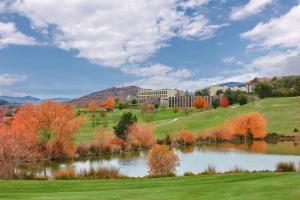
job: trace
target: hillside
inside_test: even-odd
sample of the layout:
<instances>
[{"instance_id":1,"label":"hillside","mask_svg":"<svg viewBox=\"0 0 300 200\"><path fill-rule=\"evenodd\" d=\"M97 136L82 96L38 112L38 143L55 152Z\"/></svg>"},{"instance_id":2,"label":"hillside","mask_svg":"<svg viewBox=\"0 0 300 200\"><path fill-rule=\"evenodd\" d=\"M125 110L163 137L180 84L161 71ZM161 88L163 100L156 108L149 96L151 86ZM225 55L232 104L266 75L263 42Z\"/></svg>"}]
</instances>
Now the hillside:
<instances>
[{"instance_id":1,"label":"hillside","mask_svg":"<svg viewBox=\"0 0 300 200\"><path fill-rule=\"evenodd\" d=\"M115 98L127 98L130 94L130 96L134 96L137 95L137 94L139 87L133 86L129 86L125 87L118 87L120 88L115 87L92 93L69 101L70 104L77 106L82 106L87 104L88 102L93 101L104 102L107 97L111 96Z\"/></svg>"},{"instance_id":2,"label":"hillside","mask_svg":"<svg viewBox=\"0 0 300 200\"><path fill-rule=\"evenodd\" d=\"M268 122L268 133L273 133L275 132L279 134L290 135L294 135L294 128L300 129L300 97L282 97L280 98L268 98L256 101L254 107L251 102L243 106L234 105L228 108L211 109L206 111L195 110L187 116L182 109L179 113L174 113L172 109L161 110L163 109L155 110L153 114L149 115L156 128L156 133L159 138L165 137L166 134L178 131L182 129L187 129L192 131L196 134L200 134L205 132L205 130L216 127L223 122L239 115L251 112L259 112L264 116L265 116ZM93 129L92 124L89 120L76 137L76 141L80 142L83 141L88 141L94 138L93 131L99 129L108 128L112 129L112 127L119 119L123 112L129 111L127 109L121 110L117 110L114 112L109 112L105 118L98 118L99 124ZM129 110L137 115L139 122L144 122L143 118L148 117L141 113L141 111L137 109ZM86 119L89 119L88 115Z\"/></svg>"},{"instance_id":3,"label":"hillside","mask_svg":"<svg viewBox=\"0 0 300 200\"><path fill-rule=\"evenodd\" d=\"M38 103L42 101L41 99L30 96L18 97L4 96L0 96L0 100L1 99L13 104L17 104L32 103Z\"/></svg>"}]
</instances>

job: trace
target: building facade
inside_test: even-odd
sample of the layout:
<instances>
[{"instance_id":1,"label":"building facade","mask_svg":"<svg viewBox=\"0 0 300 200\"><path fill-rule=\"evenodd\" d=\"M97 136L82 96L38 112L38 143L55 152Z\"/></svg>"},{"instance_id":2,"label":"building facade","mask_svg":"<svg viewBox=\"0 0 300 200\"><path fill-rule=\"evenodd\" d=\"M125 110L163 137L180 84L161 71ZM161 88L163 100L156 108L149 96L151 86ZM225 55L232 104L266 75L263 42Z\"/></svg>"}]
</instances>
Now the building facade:
<instances>
[{"instance_id":1,"label":"building facade","mask_svg":"<svg viewBox=\"0 0 300 200\"><path fill-rule=\"evenodd\" d=\"M193 107L193 103L196 97L198 96L190 95L183 95L185 96L181 96L169 97L169 106L170 108L177 107ZM205 99L210 106L211 104L213 99L219 97L207 96L200 96Z\"/></svg>"},{"instance_id":2,"label":"building facade","mask_svg":"<svg viewBox=\"0 0 300 200\"><path fill-rule=\"evenodd\" d=\"M172 97L181 96L185 94L183 92L176 89L162 89L158 90L146 89L140 89L138 92L137 96L136 98L139 104L143 104L142 103L155 101L156 103L157 101L161 104L166 103L164 104L168 103L169 98Z\"/></svg>"}]
</instances>

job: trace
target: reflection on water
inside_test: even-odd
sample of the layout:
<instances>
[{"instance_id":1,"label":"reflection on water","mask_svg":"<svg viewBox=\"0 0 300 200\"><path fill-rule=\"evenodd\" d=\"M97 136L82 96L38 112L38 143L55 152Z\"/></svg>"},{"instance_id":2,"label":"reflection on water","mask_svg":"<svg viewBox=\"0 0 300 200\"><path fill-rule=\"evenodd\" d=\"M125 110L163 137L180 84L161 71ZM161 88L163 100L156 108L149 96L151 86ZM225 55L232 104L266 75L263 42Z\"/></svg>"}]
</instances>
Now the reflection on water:
<instances>
[{"instance_id":1,"label":"reflection on water","mask_svg":"<svg viewBox=\"0 0 300 200\"><path fill-rule=\"evenodd\" d=\"M223 172L228 171L236 167L251 171L258 170L275 170L276 164L281 161L292 161L296 163L300 163L300 144L296 144L293 142L281 142L272 144L266 143L263 141L255 141L252 143L238 145L225 143L221 144L197 146L198 147L187 147L175 150L180 160L180 165L177 169L177 174L181 175L185 172L192 172L197 173L202 172L207 169L208 166L214 166L217 172ZM102 167L115 167L120 168L121 173L134 177L147 175L147 152L132 152L132 153L117 155L71 160L58 161L47 163L42 163L28 166L23 170L33 170L39 174L51 176L52 172L64 168L73 167L77 173L81 170L86 169Z\"/></svg>"}]
</instances>

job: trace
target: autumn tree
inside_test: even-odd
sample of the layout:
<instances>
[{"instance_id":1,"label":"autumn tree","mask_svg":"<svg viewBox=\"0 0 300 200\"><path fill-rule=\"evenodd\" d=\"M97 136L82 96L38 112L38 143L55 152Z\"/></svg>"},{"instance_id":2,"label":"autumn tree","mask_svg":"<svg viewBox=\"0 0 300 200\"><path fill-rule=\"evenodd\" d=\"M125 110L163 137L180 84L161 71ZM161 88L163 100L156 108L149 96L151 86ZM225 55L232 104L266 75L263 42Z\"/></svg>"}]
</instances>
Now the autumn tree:
<instances>
[{"instance_id":1,"label":"autumn tree","mask_svg":"<svg viewBox=\"0 0 300 200\"><path fill-rule=\"evenodd\" d=\"M101 147L102 147L112 140L113 138L113 134L111 130L103 129L95 133L95 137L97 144Z\"/></svg>"},{"instance_id":2,"label":"autumn tree","mask_svg":"<svg viewBox=\"0 0 300 200\"><path fill-rule=\"evenodd\" d=\"M145 148L149 148L150 147L156 143L156 139L154 130L154 126L151 124L135 124L131 126L130 126L128 135L128 139L127 139L129 143L137 143L141 145L141 147Z\"/></svg>"},{"instance_id":3,"label":"autumn tree","mask_svg":"<svg viewBox=\"0 0 300 200\"><path fill-rule=\"evenodd\" d=\"M179 160L178 156L174 153L174 151L167 146L163 145L157 145L153 147L149 153L148 158L147 165L148 163L148 170L149 174L154 175L164 175L168 174L173 173L175 172L176 168L179 164Z\"/></svg>"},{"instance_id":4,"label":"autumn tree","mask_svg":"<svg viewBox=\"0 0 300 200\"><path fill-rule=\"evenodd\" d=\"M87 109L91 114L91 118L93 127L95 128L96 124L96 116L98 105L96 101L92 101L90 102L89 103Z\"/></svg>"},{"instance_id":5,"label":"autumn tree","mask_svg":"<svg viewBox=\"0 0 300 200\"><path fill-rule=\"evenodd\" d=\"M116 104L114 98L112 97L108 97L105 101L105 107L111 109L113 109L114 108Z\"/></svg>"},{"instance_id":6,"label":"autumn tree","mask_svg":"<svg viewBox=\"0 0 300 200\"><path fill-rule=\"evenodd\" d=\"M198 109L207 109L208 107L208 103L204 98L200 96L196 96L196 97L193 102L194 107Z\"/></svg>"},{"instance_id":7,"label":"autumn tree","mask_svg":"<svg viewBox=\"0 0 300 200\"><path fill-rule=\"evenodd\" d=\"M225 108L226 107L230 106L229 105L229 99L228 101L227 97L222 97L222 99L220 101L220 106Z\"/></svg>"},{"instance_id":8,"label":"autumn tree","mask_svg":"<svg viewBox=\"0 0 300 200\"><path fill-rule=\"evenodd\" d=\"M265 137L266 135L267 127L267 123L264 117L259 113L255 112L256 113L251 113L240 116L234 119L232 123L236 134L239 134L249 138L260 139Z\"/></svg>"}]
</instances>

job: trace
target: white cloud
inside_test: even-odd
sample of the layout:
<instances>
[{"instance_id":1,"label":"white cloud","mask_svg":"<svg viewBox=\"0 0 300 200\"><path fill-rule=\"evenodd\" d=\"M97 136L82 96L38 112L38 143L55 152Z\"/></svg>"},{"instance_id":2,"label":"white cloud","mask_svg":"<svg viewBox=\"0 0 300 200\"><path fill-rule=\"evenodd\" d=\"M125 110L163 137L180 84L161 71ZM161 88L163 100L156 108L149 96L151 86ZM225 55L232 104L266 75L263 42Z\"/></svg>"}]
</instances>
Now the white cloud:
<instances>
[{"instance_id":1,"label":"white cloud","mask_svg":"<svg viewBox=\"0 0 300 200\"><path fill-rule=\"evenodd\" d=\"M237 57L226 57L222 59L222 62L227 65L243 65L244 63L236 58Z\"/></svg>"},{"instance_id":2,"label":"white cloud","mask_svg":"<svg viewBox=\"0 0 300 200\"><path fill-rule=\"evenodd\" d=\"M174 70L170 72L162 74L157 74L152 76L144 77L140 79L123 84L126 86L129 85L135 85L139 86L143 88L147 88L158 89L165 88L185 90L195 91L197 89L201 89L213 85L221 83L234 81L237 82L245 82L253 78L258 75L257 73L249 72L244 71L243 73L237 75L225 76L218 76L206 78L192 79L192 72L186 69L180 70Z\"/></svg>"},{"instance_id":3,"label":"white cloud","mask_svg":"<svg viewBox=\"0 0 300 200\"><path fill-rule=\"evenodd\" d=\"M272 3L273 0L250 0L247 4L241 7L234 8L231 13L231 14L230 18L233 20L241 20L253 15L257 14L263 11L265 7Z\"/></svg>"},{"instance_id":4,"label":"white cloud","mask_svg":"<svg viewBox=\"0 0 300 200\"><path fill-rule=\"evenodd\" d=\"M300 59L300 3L294 7L283 16L271 19L268 23L260 23L251 30L242 34L241 37L245 39L248 39L253 42L246 48L250 49L256 47L268 50L266 54L258 57L251 62L252 63L246 65L245 69L253 71L257 71L260 75L268 76L300 74L300 65L299 67Z\"/></svg>"},{"instance_id":5,"label":"white cloud","mask_svg":"<svg viewBox=\"0 0 300 200\"><path fill-rule=\"evenodd\" d=\"M288 13L278 18L275 18L266 23L260 23L251 30L242 34L241 37L247 39L249 39L255 43L251 45L250 44L250 48L255 46L260 47L270 48L275 46L287 48L300 48L300 4L291 9Z\"/></svg>"},{"instance_id":6,"label":"white cloud","mask_svg":"<svg viewBox=\"0 0 300 200\"><path fill-rule=\"evenodd\" d=\"M0 74L0 86L10 86L16 83L17 82L19 82L25 80L27 77L24 75L16 75L4 73L5 74Z\"/></svg>"},{"instance_id":7,"label":"white cloud","mask_svg":"<svg viewBox=\"0 0 300 200\"><path fill-rule=\"evenodd\" d=\"M147 77L157 75L163 75L173 70L173 68L172 67L161 64L157 63L159 64L155 64L148 67L130 67L124 68L123 67L122 72L129 74L135 75L139 77Z\"/></svg>"},{"instance_id":8,"label":"white cloud","mask_svg":"<svg viewBox=\"0 0 300 200\"><path fill-rule=\"evenodd\" d=\"M208 3L210 1L208 0L189 0L182 2L180 5L181 7L186 8L194 8L200 6L201 6Z\"/></svg>"},{"instance_id":9,"label":"white cloud","mask_svg":"<svg viewBox=\"0 0 300 200\"><path fill-rule=\"evenodd\" d=\"M207 39L213 37L216 31L222 27L229 25L227 24L218 25L214 24L210 24L208 20L206 19L204 15L197 15L199 16L194 16L192 17L186 16L182 18L182 23L181 27L178 32L180 37L184 38L185 39L194 38L198 38L202 40Z\"/></svg>"},{"instance_id":10,"label":"white cloud","mask_svg":"<svg viewBox=\"0 0 300 200\"><path fill-rule=\"evenodd\" d=\"M300 74L300 52L296 50L295 51L291 50L292 51L280 52L276 52L270 53L264 56L259 57L246 66L247 70L257 71L261 74L259 75L268 76L289 75L291 75Z\"/></svg>"},{"instance_id":11,"label":"white cloud","mask_svg":"<svg viewBox=\"0 0 300 200\"><path fill-rule=\"evenodd\" d=\"M17 29L14 23L4 23L0 22L0 48L3 48L7 46L8 45L33 45L37 44L36 40L33 38L25 35L19 31Z\"/></svg>"},{"instance_id":12,"label":"white cloud","mask_svg":"<svg viewBox=\"0 0 300 200\"><path fill-rule=\"evenodd\" d=\"M67 0L63 1L59 0L16 0L10 5L9 12L16 12L30 19L33 27L44 33L48 33L58 47L68 50L73 49L78 50L78 56L89 60L92 62L112 67L119 67L125 64L138 63L145 60L159 49L167 45L168 40L174 37L201 39L211 38L222 25L218 25L210 24L204 16L197 12L190 17L185 10L203 5L209 1L203 0L190 0L186 1L174 0L124 0L120 1L102 0L75 0ZM49 32L50 27L55 27L55 29Z\"/></svg>"}]
</instances>

